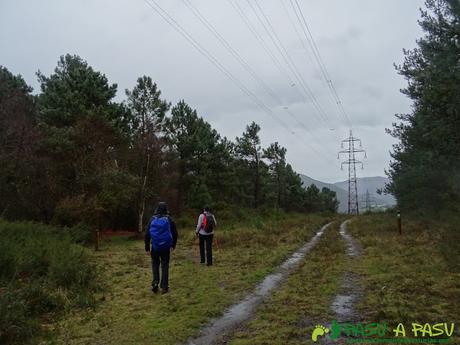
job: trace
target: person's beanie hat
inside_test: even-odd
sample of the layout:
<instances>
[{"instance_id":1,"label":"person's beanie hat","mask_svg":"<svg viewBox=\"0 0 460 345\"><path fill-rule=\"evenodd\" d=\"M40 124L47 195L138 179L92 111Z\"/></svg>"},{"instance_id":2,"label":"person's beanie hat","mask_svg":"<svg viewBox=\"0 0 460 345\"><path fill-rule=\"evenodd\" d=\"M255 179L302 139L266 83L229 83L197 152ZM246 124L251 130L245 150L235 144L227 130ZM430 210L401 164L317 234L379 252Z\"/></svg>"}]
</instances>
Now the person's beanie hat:
<instances>
[{"instance_id":1,"label":"person's beanie hat","mask_svg":"<svg viewBox=\"0 0 460 345\"><path fill-rule=\"evenodd\" d=\"M169 213L168 210L168 206L166 202L159 202L155 213L159 215L165 215Z\"/></svg>"}]
</instances>

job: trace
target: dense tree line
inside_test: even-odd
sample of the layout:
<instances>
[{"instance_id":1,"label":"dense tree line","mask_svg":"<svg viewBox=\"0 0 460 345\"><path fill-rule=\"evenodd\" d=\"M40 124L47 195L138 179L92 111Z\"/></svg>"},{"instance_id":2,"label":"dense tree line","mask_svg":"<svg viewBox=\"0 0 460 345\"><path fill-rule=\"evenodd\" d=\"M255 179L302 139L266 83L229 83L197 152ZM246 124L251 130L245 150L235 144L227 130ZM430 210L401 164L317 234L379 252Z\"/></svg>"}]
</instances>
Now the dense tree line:
<instances>
[{"instance_id":1,"label":"dense tree line","mask_svg":"<svg viewBox=\"0 0 460 345\"><path fill-rule=\"evenodd\" d=\"M4 67L0 69L0 180L0 216L9 219L29 219L68 225L84 222L102 227L142 229L142 225L151 212L156 200L167 200L176 213L189 208L197 208L207 203L223 208L227 205L258 208L262 207L301 211L337 211L336 194L328 190L320 191L311 187L307 190L303 187L299 176L286 161L286 150L276 142L265 148L261 147L259 135L260 127L255 123L249 124L241 136L232 141L222 136L182 99L175 106L163 99L158 86L147 76L140 77L132 90L126 90L126 101L116 102L117 85L109 83L105 75L95 70L78 56L66 55L61 57L53 73L49 76L37 72L41 90L36 96L20 76L15 76Z\"/></svg>"},{"instance_id":2,"label":"dense tree line","mask_svg":"<svg viewBox=\"0 0 460 345\"><path fill-rule=\"evenodd\" d=\"M426 35L417 41L418 47L413 50L405 51L405 59L402 65L396 67L398 71L408 81L408 85L402 92L413 101L411 113L396 116L402 122L393 124L393 129L388 131L400 141L394 148L389 174L392 182L386 189L395 195L401 207L408 209L415 208L433 211L449 208L457 210L460 203L460 2L456 0L426 0L427 10L422 11L422 18L419 22Z\"/></svg>"}]
</instances>

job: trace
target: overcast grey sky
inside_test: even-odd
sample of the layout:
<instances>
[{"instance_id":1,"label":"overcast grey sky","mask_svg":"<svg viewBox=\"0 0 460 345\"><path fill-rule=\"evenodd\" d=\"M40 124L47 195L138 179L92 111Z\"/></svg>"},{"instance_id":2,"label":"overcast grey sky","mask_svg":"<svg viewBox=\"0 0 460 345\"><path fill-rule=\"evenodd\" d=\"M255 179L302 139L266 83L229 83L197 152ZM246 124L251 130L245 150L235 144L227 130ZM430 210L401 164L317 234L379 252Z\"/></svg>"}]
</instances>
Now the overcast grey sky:
<instances>
[{"instance_id":1,"label":"overcast grey sky","mask_svg":"<svg viewBox=\"0 0 460 345\"><path fill-rule=\"evenodd\" d=\"M182 0L156 0L174 19L283 122L287 124L287 129L260 108L167 23L143 0L81 0L77 1L55 0L30 1L18 0L0 0L0 63L16 74L20 74L38 91L35 73L39 69L47 75L52 72L60 55L67 53L78 54L96 69L106 74L110 81L118 84L118 100L124 100L124 89L133 87L138 76L149 75L158 83L164 98L174 103L183 98L223 135L233 140L252 120L260 124L263 146L276 141L288 149L287 159L297 171L323 181L332 182L346 179L346 171L341 171L336 154L340 147L340 140L347 136L349 127L338 109L316 62L303 46L295 30L302 36L302 32L289 0L257 0L295 65L323 110L323 116L316 111L310 99L304 96L298 82L293 87L288 80L294 78L246 0L236 0L266 44L288 72L281 73L261 44L249 30L229 0L191 0L194 5L229 43L251 68L278 97L273 97L249 74L192 13ZM390 127L395 114L410 111L410 103L399 91L406 83L394 70L393 63L403 61L402 48L415 48L415 40L422 35L417 21L423 0L298 0L327 69L352 123L354 134L361 139L368 153L365 169L358 171L358 176L383 176L390 160L389 151L394 140L385 133L385 127Z\"/></svg>"}]
</instances>

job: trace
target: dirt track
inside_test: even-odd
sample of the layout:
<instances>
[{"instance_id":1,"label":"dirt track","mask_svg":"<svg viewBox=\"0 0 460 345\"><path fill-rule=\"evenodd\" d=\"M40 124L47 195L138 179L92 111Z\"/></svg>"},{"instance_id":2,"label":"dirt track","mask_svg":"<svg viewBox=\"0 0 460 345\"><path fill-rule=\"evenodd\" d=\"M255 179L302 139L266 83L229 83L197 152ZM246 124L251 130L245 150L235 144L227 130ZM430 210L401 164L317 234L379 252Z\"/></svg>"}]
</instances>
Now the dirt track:
<instances>
[{"instance_id":1,"label":"dirt track","mask_svg":"<svg viewBox=\"0 0 460 345\"><path fill-rule=\"evenodd\" d=\"M294 253L279 267L277 271L267 276L256 288L253 292L248 295L240 302L232 306L225 312L223 316L212 321L204 328L203 328L199 337L189 340L188 345L207 345L214 344L228 332L233 330L252 317L257 306L261 304L271 293L277 287L296 269L303 258L315 245L324 232L332 223L328 223L321 228L312 239Z\"/></svg>"}]
</instances>

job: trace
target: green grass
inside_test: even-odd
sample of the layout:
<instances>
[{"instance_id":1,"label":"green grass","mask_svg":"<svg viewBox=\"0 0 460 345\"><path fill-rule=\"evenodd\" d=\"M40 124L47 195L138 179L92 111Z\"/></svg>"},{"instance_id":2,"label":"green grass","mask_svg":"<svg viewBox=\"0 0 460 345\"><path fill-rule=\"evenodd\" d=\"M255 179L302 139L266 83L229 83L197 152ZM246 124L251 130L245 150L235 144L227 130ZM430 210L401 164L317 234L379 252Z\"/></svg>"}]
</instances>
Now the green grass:
<instances>
[{"instance_id":1,"label":"green grass","mask_svg":"<svg viewBox=\"0 0 460 345\"><path fill-rule=\"evenodd\" d=\"M311 340L311 332L316 324L327 324L334 318L330 306L341 285L341 278L349 260L346 256L344 244L338 232L338 222L337 222L327 230L313 249L307 254L298 270L292 273L285 283L268 299L262 305L257 311L253 320L239 330L232 337L232 341L228 344L237 345L257 345L314 344Z\"/></svg>"},{"instance_id":2,"label":"green grass","mask_svg":"<svg viewBox=\"0 0 460 345\"><path fill-rule=\"evenodd\" d=\"M398 234L395 216L390 214L363 215L350 224L349 231L361 244L365 250L355 269L363 278L364 297L358 307L368 320L373 321L388 322L392 330L400 322L409 327L412 322L423 323L454 322L457 328L460 324L460 233L457 225L430 220L403 218L403 235ZM459 330L457 329L452 344L460 344Z\"/></svg>"},{"instance_id":3,"label":"green grass","mask_svg":"<svg viewBox=\"0 0 460 345\"><path fill-rule=\"evenodd\" d=\"M191 336L197 335L200 328L212 318L222 314L226 307L239 300L259 282L268 273L272 271L293 251L312 237L314 231L328 220L323 216L288 215L281 217L277 216L263 221L255 220L244 225L240 224L225 225L217 230L216 236L219 246L215 246L215 265L211 267L204 267L199 264L198 251L192 229L179 229L179 240L177 249L172 256L170 270L170 293L166 295L153 295L150 290L151 275L150 260L144 253L143 241L118 238L102 243L102 250L94 255L94 259L104 271L103 279L108 288L105 293L95 295L99 302L96 308L71 313L64 319L51 325L55 337L46 341L58 344L156 344L167 345L185 341Z\"/></svg>"}]
</instances>

